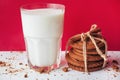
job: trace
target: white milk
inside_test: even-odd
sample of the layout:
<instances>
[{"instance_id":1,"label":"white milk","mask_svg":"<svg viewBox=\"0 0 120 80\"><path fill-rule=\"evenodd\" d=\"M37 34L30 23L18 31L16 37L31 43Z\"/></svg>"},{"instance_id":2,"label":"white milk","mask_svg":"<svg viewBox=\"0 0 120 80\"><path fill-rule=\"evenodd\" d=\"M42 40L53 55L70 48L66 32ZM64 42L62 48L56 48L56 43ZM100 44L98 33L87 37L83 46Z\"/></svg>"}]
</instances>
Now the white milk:
<instances>
[{"instance_id":1,"label":"white milk","mask_svg":"<svg viewBox=\"0 0 120 80\"><path fill-rule=\"evenodd\" d=\"M56 60L59 55L58 55L60 51L61 41L61 39L63 31L63 23L64 15L64 11L63 11L59 9L53 9L47 8L49 9L42 9L26 10L22 10L21 13L22 19L23 31L26 42L26 47L28 52L29 58L29 60L33 66L48 66L52 65L56 63Z\"/></svg>"}]
</instances>

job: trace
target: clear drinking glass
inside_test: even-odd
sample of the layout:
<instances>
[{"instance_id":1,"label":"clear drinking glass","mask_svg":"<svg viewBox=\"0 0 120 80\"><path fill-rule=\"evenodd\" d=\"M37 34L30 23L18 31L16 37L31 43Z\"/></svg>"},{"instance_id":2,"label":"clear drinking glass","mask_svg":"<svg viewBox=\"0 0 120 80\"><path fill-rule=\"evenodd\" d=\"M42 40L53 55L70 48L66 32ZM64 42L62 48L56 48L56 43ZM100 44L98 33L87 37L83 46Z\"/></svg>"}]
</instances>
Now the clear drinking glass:
<instances>
[{"instance_id":1,"label":"clear drinking glass","mask_svg":"<svg viewBox=\"0 0 120 80\"><path fill-rule=\"evenodd\" d=\"M28 63L30 67L31 68L38 71L46 71L57 68L59 67L60 61L61 55L60 57L61 45L61 40L63 32L64 15L65 7L65 6L61 4L43 3L34 3L30 4L27 4L22 6L21 9L21 13L22 25L24 37L26 48L26 50L28 54Z\"/></svg>"}]
</instances>

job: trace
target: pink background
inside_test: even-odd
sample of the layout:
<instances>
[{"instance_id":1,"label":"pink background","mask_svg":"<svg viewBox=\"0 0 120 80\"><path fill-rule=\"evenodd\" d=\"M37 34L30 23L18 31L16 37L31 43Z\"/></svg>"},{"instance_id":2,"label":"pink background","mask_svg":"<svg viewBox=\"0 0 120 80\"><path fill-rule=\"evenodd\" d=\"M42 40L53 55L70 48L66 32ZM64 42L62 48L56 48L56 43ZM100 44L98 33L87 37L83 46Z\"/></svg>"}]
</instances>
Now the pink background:
<instances>
[{"instance_id":1,"label":"pink background","mask_svg":"<svg viewBox=\"0 0 120 80\"><path fill-rule=\"evenodd\" d=\"M0 0L0 50L25 50L25 47L23 38L21 22L20 15L19 7L23 4L27 3L40 2L41 2L60 3L65 5L66 6L65 21L64 27L63 44L62 46L63 50L64 50L66 42L70 36L89 30L90 26L95 23L99 25L99 26L102 30L102 32L108 43L109 50L120 50L120 11L120 0Z\"/></svg>"}]
</instances>

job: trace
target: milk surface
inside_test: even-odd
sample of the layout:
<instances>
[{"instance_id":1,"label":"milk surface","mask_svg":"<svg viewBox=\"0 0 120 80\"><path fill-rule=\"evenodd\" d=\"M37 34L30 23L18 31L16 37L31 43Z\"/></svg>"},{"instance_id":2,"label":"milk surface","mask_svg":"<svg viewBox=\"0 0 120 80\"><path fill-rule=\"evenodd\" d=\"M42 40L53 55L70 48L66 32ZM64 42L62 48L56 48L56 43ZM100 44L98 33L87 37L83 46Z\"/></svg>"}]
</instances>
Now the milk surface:
<instances>
[{"instance_id":1,"label":"milk surface","mask_svg":"<svg viewBox=\"0 0 120 80\"><path fill-rule=\"evenodd\" d=\"M23 29L23 31L25 39L26 46L28 53L29 59L32 65L37 66L49 66L55 64L57 60L58 55L60 51L61 39L63 31L63 23L64 15L64 11L59 9L53 9L47 8L49 9L42 9L26 10L22 10L21 13Z\"/></svg>"}]
</instances>

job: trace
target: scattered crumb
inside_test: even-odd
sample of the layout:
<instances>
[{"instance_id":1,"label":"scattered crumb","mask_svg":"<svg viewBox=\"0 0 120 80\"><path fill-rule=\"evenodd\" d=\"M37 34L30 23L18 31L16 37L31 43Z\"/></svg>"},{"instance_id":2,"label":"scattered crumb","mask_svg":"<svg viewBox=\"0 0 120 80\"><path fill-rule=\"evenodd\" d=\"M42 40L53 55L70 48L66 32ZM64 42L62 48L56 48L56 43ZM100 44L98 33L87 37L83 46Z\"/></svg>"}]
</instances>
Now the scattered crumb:
<instances>
[{"instance_id":1,"label":"scattered crumb","mask_svg":"<svg viewBox=\"0 0 120 80\"><path fill-rule=\"evenodd\" d=\"M28 75L26 74L25 73L24 78L28 78Z\"/></svg>"},{"instance_id":2,"label":"scattered crumb","mask_svg":"<svg viewBox=\"0 0 120 80\"><path fill-rule=\"evenodd\" d=\"M15 73L21 72L25 69L24 68L16 69L12 67L9 67L9 68L5 70L9 73L17 74Z\"/></svg>"},{"instance_id":3,"label":"scattered crumb","mask_svg":"<svg viewBox=\"0 0 120 80\"><path fill-rule=\"evenodd\" d=\"M11 69L15 69L13 67L9 67Z\"/></svg>"},{"instance_id":4,"label":"scattered crumb","mask_svg":"<svg viewBox=\"0 0 120 80\"><path fill-rule=\"evenodd\" d=\"M10 70L9 73L10 73L14 72Z\"/></svg>"},{"instance_id":5,"label":"scattered crumb","mask_svg":"<svg viewBox=\"0 0 120 80\"><path fill-rule=\"evenodd\" d=\"M38 78L35 79L38 80Z\"/></svg>"},{"instance_id":6,"label":"scattered crumb","mask_svg":"<svg viewBox=\"0 0 120 80\"><path fill-rule=\"evenodd\" d=\"M64 67L62 70L65 72L68 72L68 67Z\"/></svg>"},{"instance_id":7,"label":"scattered crumb","mask_svg":"<svg viewBox=\"0 0 120 80\"><path fill-rule=\"evenodd\" d=\"M115 74L112 75L115 77L117 77L117 75Z\"/></svg>"},{"instance_id":8,"label":"scattered crumb","mask_svg":"<svg viewBox=\"0 0 120 80\"><path fill-rule=\"evenodd\" d=\"M26 70L23 68L21 68L21 70Z\"/></svg>"},{"instance_id":9,"label":"scattered crumb","mask_svg":"<svg viewBox=\"0 0 120 80\"><path fill-rule=\"evenodd\" d=\"M114 60L111 62L118 65L118 61Z\"/></svg>"},{"instance_id":10,"label":"scattered crumb","mask_svg":"<svg viewBox=\"0 0 120 80\"><path fill-rule=\"evenodd\" d=\"M7 71L7 69L4 70Z\"/></svg>"},{"instance_id":11,"label":"scattered crumb","mask_svg":"<svg viewBox=\"0 0 120 80\"><path fill-rule=\"evenodd\" d=\"M109 69L107 69L107 71L112 71Z\"/></svg>"},{"instance_id":12,"label":"scattered crumb","mask_svg":"<svg viewBox=\"0 0 120 80\"><path fill-rule=\"evenodd\" d=\"M45 72L44 71L44 68L40 68L37 70L41 73Z\"/></svg>"},{"instance_id":13,"label":"scattered crumb","mask_svg":"<svg viewBox=\"0 0 120 80\"><path fill-rule=\"evenodd\" d=\"M25 66L28 66L26 63Z\"/></svg>"},{"instance_id":14,"label":"scattered crumb","mask_svg":"<svg viewBox=\"0 0 120 80\"><path fill-rule=\"evenodd\" d=\"M6 62L0 61L0 67L3 67L10 66L12 65Z\"/></svg>"},{"instance_id":15,"label":"scattered crumb","mask_svg":"<svg viewBox=\"0 0 120 80\"><path fill-rule=\"evenodd\" d=\"M33 68L34 70L41 73L45 73L49 74L49 73L51 70L51 68L46 68L43 67L39 68Z\"/></svg>"},{"instance_id":16,"label":"scattered crumb","mask_svg":"<svg viewBox=\"0 0 120 80\"><path fill-rule=\"evenodd\" d=\"M49 80L49 78L46 79Z\"/></svg>"},{"instance_id":17,"label":"scattered crumb","mask_svg":"<svg viewBox=\"0 0 120 80\"><path fill-rule=\"evenodd\" d=\"M116 71L117 72L119 72L120 70L118 66L113 64L112 67L112 69Z\"/></svg>"},{"instance_id":18,"label":"scattered crumb","mask_svg":"<svg viewBox=\"0 0 120 80\"><path fill-rule=\"evenodd\" d=\"M108 65L109 63L110 62L105 63Z\"/></svg>"},{"instance_id":19,"label":"scattered crumb","mask_svg":"<svg viewBox=\"0 0 120 80\"><path fill-rule=\"evenodd\" d=\"M88 73L89 76L90 74L90 72L86 72Z\"/></svg>"},{"instance_id":20,"label":"scattered crumb","mask_svg":"<svg viewBox=\"0 0 120 80\"><path fill-rule=\"evenodd\" d=\"M19 63L19 65L23 65L23 63Z\"/></svg>"},{"instance_id":21,"label":"scattered crumb","mask_svg":"<svg viewBox=\"0 0 120 80\"><path fill-rule=\"evenodd\" d=\"M0 65L1 67L6 66L6 62L0 61Z\"/></svg>"},{"instance_id":22,"label":"scattered crumb","mask_svg":"<svg viewBox=\"0 0 120 80\"><path fill-rule=\"evenodd\" d=\"M9 70L8 73L14 73L19 72L19 70Z\"/></svg>"},{"instance_id":23,"label":"scattered crumb","mask_svg":"<svg viewBox=\"0 0 120 80\"><path fill-rule=\"evenodd\" d=\"M53 75L56 76L56 74Z\"/></svg>"},{"instance_id":24,"label":"scattered crumb","mask_svg":"<svg viewBox=\"0 0 120 80\"><path fill-rule=\"evenodd\" d=\"M6 65L9 66L11 66L11 64Z\"/></svg>"}]
</instances>

